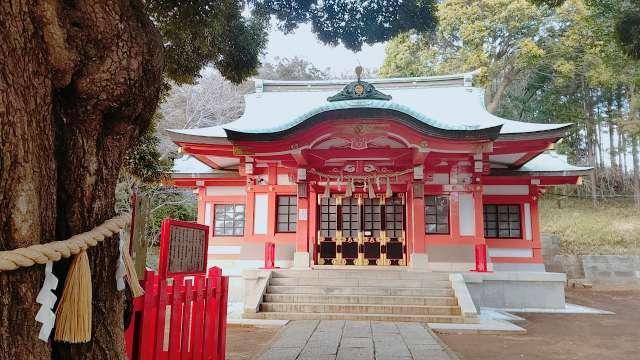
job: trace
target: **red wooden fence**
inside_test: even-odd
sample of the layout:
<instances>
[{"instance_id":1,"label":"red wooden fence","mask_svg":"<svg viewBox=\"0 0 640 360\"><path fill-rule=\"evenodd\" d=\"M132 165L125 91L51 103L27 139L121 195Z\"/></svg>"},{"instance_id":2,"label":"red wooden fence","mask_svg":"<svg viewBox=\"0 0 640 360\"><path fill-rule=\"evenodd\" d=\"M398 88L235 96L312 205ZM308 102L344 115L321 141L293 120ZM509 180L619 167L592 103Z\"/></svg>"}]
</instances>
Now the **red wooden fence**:
<instances>
[{"instance_id":1,"label":"red wooden fence","mask_svg":"<svg viewBox=\"0 0 640 360\"><path fill-rule=\"evenodd\" d=\"M127 357L132 360L180 359L205 360L225 360L225 354L228 283L228 277L222 276L220 268L214 267L208 270L207 276L198 275L186 280L181 276L174 277L171 284L152 271L146 271L144 282L145 295L134 299L132 320L125 333Z\"/></svg>"}]
</instances>

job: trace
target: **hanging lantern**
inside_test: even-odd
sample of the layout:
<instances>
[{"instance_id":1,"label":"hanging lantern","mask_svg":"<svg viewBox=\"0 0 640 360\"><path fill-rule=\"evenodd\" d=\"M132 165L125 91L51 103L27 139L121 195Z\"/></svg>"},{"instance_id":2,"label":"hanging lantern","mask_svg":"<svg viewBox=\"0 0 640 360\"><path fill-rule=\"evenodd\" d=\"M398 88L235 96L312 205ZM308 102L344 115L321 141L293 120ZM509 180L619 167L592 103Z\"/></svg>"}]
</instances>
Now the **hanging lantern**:
<instances>
[{"instance_id":1,"label":"hanging lantern","mask_svg":"<svg viewBox=\"0 0 640 360\"><path fill-rule=\"evenodd\" d=\"M346 184L346 189L345 196L347 197L351 197L353 194L353 189L354 185L353 183L353 179L351 179L351 181Z\"/></svg>"},{"instance_id":2,"label":"hanging lantern","mask_svg":"<svg viewBox=\"0 0 640 360\"><path fill-rule=\"evenodd\" d=\"M323 194L323 197L328 198L330 197L330 179L327 177Z\"/></svg>"},{"instance_id":3,"label":"hanging lantern","mask_svg":"<svg viewBox=\"0 0 640 360\"><path fill-rule=\"evenodd\" d=\"M386 180L386 188L385 197L389 198L393 195L392 192L390 181L389 177L387 177Z\"/></svg>"},{"instance_id":4,"label":"hanging lantern","mask_svg":"<svg viewBox=\"0 0 640 360\"><path fill-rule=\"evenodd\" d=\"M380 191L381 189L380 177L376 177L376 182L377 190Z\"/></svg>"},{"instance_id":5,"label":"hanging lantern","mask_svg":"<svg viewBox=\"0 0 640 360\"><path fill-rule=\"evenodd\" d=\"M338 192L342 192L342 179L343 179L341 175L338 180Z\"/></svg>"},{"instance_id":6,"label":"hanging lantern","mask_svg":"<svg viewBox=\"0 0 640 360\"><path fill-rule=\"evenodd\" d=\"M375 191L374 190L373 185L371 181L368 181L368 197L372 199L376 197Z\"/></svg>"}]
</instances>

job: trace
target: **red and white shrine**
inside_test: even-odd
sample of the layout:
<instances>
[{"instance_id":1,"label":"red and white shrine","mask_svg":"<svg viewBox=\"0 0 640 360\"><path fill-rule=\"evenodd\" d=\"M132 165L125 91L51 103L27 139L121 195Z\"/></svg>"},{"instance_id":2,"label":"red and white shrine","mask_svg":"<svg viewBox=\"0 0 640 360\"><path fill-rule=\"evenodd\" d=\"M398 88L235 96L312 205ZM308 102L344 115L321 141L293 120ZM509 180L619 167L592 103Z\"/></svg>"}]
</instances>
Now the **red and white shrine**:
<instances>
[{"instance_id":1,"label":"red and white shrine","mask_svg":"<svg viewBox=\"0 0 640 360\"><path fill-rule=\"evenodd\" d=\"M416 270L465 271L473 269L503 271L543 271L537 199L546 186L577 183L590 169L567 164L564 158L550 151L569 129L570 124L533 124L503 119L486 112L482 89L472 87L472 73L423 78L379 79L367 81L256 81L256 91L246 96L246 110L240 119L221 126L207 128L170 131L171 138L187 156L177 160L172 181L176 186L196 188L198 196L198 222L210 226L209 266L216 265L226 269L259 267L263 265L265 242L275 242L277 266L302 268L336 266L370 267L377 266L409 267Z\"/></svg>"}]
</instances>

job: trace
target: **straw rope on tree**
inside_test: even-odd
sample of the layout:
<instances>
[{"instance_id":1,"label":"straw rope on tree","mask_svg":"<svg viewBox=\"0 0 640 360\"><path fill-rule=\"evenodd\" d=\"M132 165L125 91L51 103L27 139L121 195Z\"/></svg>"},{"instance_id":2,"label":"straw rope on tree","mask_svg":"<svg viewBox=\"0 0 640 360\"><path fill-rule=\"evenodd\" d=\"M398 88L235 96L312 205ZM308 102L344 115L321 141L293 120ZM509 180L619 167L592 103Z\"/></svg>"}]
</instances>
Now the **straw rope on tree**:
<instances>
[{"instance_id":1,"label":"straw rope on tree","mask_svg":"<svg viewBox=\"0 0 640 360\"><path fill-rule=\"evenodd\" d=\"M51 313L51 320L45 320L49 315L41 317L37 315L36 320L47 324L47 330L39 337L46 341L53 324L48 321L56 321L54 340L72 343L79 343L91 341L92 301L92 292L91 271L86 250L115 235L125 228L131 220L131 214L123 214L108 220L102 224L87 232L76 235L66 240L29 246L8 251L0 251L0 272L12 271L22 267L28 267L38 264L46 264L74 255L68 271L62 294L56 310L55 316ZM124 271L124 276L129 284L134 297L141 296L144 292L138 281L131 257L128 251L128 242L124 239L121 245L121 254ZM50 291L53 286L44 284L43 291ZM53 301L46 307L52 307L55 300L55 295L48 295L54 297Z\"/></svg>"},{"instance_id":2,"label":"straw rope on tree","mask_svg":"<svg viewBox=\"0 0 640 360\"><path fill-rule=\"evenodd\" d=\"M45 264L51 261L57 261L77 254L118 233L130 222L131 214L122 214L106 221L102 224L87 232L76 235L66 240L60 241L55 241L45 244L39 244L7 251L0 251L0 272L16 270L21 267L28 267L38 264Z\"/></svg>"}]
</instances>

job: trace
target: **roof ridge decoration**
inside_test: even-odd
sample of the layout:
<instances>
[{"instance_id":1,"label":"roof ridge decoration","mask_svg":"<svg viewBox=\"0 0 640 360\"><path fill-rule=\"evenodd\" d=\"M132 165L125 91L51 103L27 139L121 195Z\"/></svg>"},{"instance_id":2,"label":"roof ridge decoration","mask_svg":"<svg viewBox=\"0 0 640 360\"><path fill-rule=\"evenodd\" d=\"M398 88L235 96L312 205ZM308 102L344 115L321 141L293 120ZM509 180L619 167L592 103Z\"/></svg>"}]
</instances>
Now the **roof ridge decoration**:
<instances>
[{"instance_id":1,"label":"roof ridge decoration","mask_svg":"<svg viewBox=\"0 0 640 360\"><path fill-rule=\"evenodd\" d=\"M355 70L358 79L346 85L341 91L334 95L327 98L327 101L332 102L336 101L370 99L375 100L391 100L392 97L379 91L370 83L361 80L362 68L361 66L357 66Z\"/></svg>"}]
</instances>

